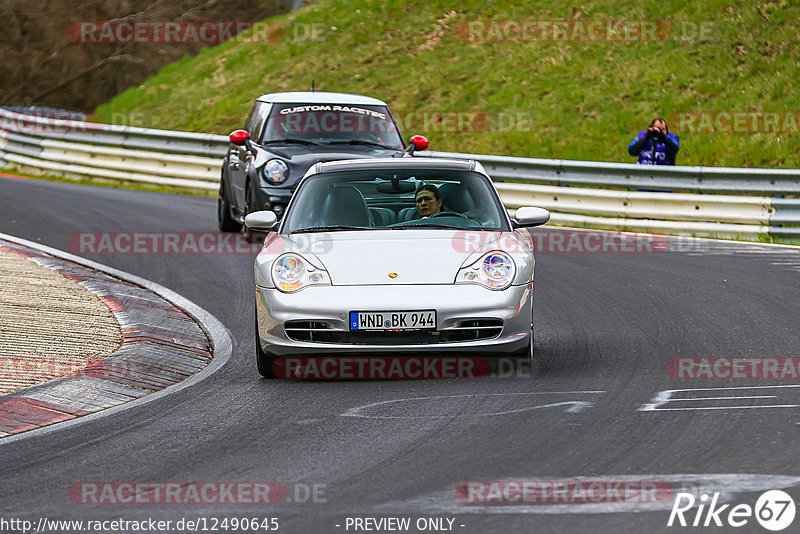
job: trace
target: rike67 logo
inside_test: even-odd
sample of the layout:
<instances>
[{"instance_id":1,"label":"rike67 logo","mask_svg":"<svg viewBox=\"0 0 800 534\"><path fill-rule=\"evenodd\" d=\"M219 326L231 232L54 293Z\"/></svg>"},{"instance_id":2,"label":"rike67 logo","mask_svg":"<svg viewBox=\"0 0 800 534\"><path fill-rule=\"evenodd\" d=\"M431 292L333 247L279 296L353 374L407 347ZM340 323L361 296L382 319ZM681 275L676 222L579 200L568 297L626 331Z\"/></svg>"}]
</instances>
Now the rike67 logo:
<instances>
[{"instance_id":1,"label":"rike67 logo","mask_svg":"<svg viewBox=\"0 0 800 534\"><path fill-rule=\"evenodd\" d=\"M703 494L697 499L694 494L681 492L676 495L667 526L695 527L726 526L737 528L750 524L754 518L761 527L770 531L781 531L791 526L796 514L796 508L794 500L786 492L779 490L770 490L760 495L753 508L747 504L719 504L720 493L715 493L710 498L708 494Z\"/></svg>"}]
</instances>

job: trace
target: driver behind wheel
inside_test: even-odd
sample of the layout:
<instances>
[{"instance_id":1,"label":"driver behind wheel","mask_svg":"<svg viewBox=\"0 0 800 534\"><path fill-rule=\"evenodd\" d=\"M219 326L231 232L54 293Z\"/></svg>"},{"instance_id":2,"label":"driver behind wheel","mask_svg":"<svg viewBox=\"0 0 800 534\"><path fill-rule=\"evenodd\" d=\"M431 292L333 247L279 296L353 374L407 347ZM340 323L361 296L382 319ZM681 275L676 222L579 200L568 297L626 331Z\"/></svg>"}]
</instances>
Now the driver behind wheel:
<instances>
[{"instance_id":1,"label":"driver behind wheel","mask_svg":"<svg viewBox=\"0 0 800 534\"><path fill-rule=\"evenodd\" d=\"M441 211L443 202L441 193L435 185L431 184L425 184L418 188L415 196L416 212L417 218L427 218Z\"/></svg>"}]
</instances>

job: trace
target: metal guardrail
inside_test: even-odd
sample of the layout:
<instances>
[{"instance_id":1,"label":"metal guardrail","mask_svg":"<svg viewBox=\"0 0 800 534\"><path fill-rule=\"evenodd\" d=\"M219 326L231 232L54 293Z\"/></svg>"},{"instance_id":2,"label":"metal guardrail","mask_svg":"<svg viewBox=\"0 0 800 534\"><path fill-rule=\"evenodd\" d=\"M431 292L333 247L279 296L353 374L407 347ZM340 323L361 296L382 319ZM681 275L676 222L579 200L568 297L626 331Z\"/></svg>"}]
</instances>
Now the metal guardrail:
<instances>
[{"instance_id":1,"label":"metal guardrail","mask_svg":"<svg viewBox=\"0 0 800 534\"><path fill-rule=\"evenodd\" d=\"M47 173L77 177L97 177L112 180L153 184L198 190L214 190L218 188L220 158L224 155L229 142L226 136L109 125L22 114L0 108L0 159L14 165Z\"/></svg>"},{"instance_id":2,"label":"metal guardrail","mask_svg":"<svg viewBox=\"0 0 800 534\"><path fill-rule=\"evenodd\" d=\"M430 152L428 156L461 159L467 157L481 161L491 176L509 180L516 180L562 186L571 186L717 194L738 194L772 196L800 195L800 170L788 169L758 169L692 166L665 166L541 159L439 152Z\"/></svg>"},{"instance_id":3,"label":"metal guardrail","mask_svg":"<svg viewBox=\"0 0 800 534\"><path fill-rule=\"evenodd\" d=\"M227 136L142 128L129 126L109 125L22 114L0 108L0 130L40 139L51 139L121 148L149 150L172 154L182 154L211 157L223 157L229 142Z\"/></svg>"},{"instance_id":4,"label":"metal guardrail","mask_svg":"<svg viewBox=\"0 0 800 534\"><path fill-rule=\"evenodd\" d=\"M718 237L757 238L763 234L800 237L800 170L717 168L713 167L659 166L543 159L423 151L420 156L439 158L475 159L481 162L492 177L508 208L512 210L523 205L539 205L552 211L551 224L608 229ZM227 136L98 124L33 116L0 109L0 162L45 173L73 176L88 176L193 189L217 190L221 161L229 144Z\"/></svg>"},{"instance_id":5,"label":"metal guardrail","mask_svg":"<svg viewBox=\"0 0 800 534\"><path fill-rule=\"evenodd\" d=\"M551 210L553 224L595 228L715 237L754 238L761 236L800 237L800 169L756 169L716 167L662 166L525 158L440 152L428 152L421 155L438 158L473 159L480 161L494 180L508 207L514 207L525 201Z\"/></svg>"}]
</instances>

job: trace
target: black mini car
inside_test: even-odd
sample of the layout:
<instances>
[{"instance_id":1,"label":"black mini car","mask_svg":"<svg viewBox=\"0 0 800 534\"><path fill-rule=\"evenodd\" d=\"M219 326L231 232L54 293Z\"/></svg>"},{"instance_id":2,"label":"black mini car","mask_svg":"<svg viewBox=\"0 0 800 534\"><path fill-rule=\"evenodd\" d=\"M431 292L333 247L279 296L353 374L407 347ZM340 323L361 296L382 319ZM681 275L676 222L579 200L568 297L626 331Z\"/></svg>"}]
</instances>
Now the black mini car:
<instances>
[{"instance_id":1,"label":"black mini car","mask_svg":"<svg viewBox=\"0 0 800 534\"><path fill-rule=\"evenodd\" d=\"M308 169L315 163L339 160L412 155L414 151L428 148L428 140L421 136L413 136L405 148L398 125L385 103L377 99L358 95L324 92L287 92L266 94L258 98L247 119L244 130L236 130L230 134L231 144L223 161L217 211L219 229L223 231L240 231L246 214L256 211L269 210L281 217L297 185Z\"/></svg>"}]
</instances>

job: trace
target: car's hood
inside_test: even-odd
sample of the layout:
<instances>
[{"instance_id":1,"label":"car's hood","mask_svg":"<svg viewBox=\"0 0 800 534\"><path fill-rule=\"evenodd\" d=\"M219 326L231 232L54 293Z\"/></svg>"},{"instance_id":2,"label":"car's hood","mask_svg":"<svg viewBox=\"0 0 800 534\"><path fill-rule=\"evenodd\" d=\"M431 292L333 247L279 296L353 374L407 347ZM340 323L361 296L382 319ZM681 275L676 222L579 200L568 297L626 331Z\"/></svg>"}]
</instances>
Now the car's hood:
<instances>
[{"instance_id":1,"label":"car's hood","mask_svg":"<svg viewBox=\"0 0 800 534\"><path fill-rule=\"evenodd\" d=\"M361 158L367 155L374 155L377 157L386 157L398 152L402 151L402 148L396 150L357 144L325 144L315 145L293 144L282 145L277 143L268 145L264 148L271 151L280 151L286 158L293 159L297 157L310 154L329 155L334 157L338 154L346 157L355 158L353 157Z\"/></svg>"},{"instance_id":2,"label":"car's hood","mask_svg":"<svg viewBox=\"0 0 800 534\"><path fill-rule=\"evenodd\" d=\"M271 144L264 147L265 151L283 159L292 167L304 168L304 172L313 164L317 162L337 161L347 159L357 159L375 157L390 157L403 151L401 149L395 150L363 145L354 145L344 144L315 146L311 145L291 144L292 145Z\"/></svg>"},{"instance_id":3,"label":"car's hood","mask_svg":"<svg viewBox=\"0 0 800 534\"><path fill-rule=\"evenodd\" d=\"M468 259L477 260L483 252L496 248L499 240L503 239L517 241L517 233L481 232L462 230L406 229L402 230L375 230L301 234L282 236L285 240L284 247L270 246L274 250L294 251L310 256L308 260L315 263L314 258L318 259L330 275L333 285L354 285L373 284L384 285L407 284L453 284L458 271Z\"/></svg>"}]
</instances>

